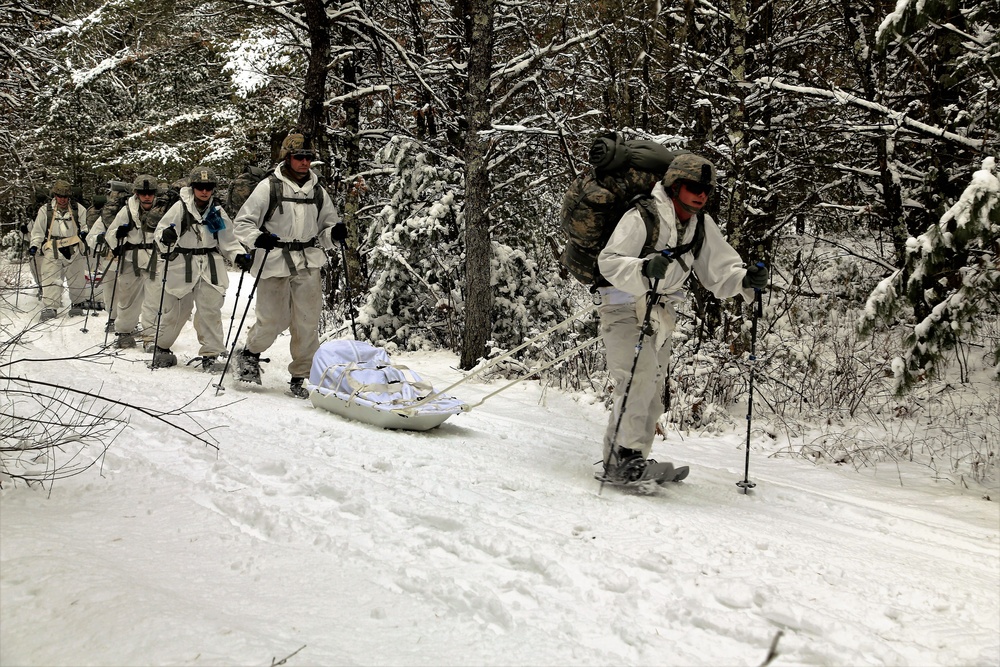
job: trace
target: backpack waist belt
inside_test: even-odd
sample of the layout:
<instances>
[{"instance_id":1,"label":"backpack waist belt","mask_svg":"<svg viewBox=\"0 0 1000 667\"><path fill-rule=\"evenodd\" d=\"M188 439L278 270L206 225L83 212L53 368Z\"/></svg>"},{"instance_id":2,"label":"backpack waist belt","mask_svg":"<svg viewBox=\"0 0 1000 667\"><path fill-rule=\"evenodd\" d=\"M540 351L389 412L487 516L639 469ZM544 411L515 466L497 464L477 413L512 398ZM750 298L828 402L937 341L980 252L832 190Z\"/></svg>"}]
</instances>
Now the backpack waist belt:
<instances>
[{"instance_id":1,"label":"backpack waist belt","mask_svg":"<svg viewBox=\"0 0 1000 667\"><path fill-rule=\"evenodd\" d=\"M171 259L179 253L183 256L185 265L185 282L190 284L193 280L193 256L207 256L210 272L210 280L213 285L218 285L218 271L215 259L212 255L219 253L219 249L215 247L187 248L180 247L174 249L169 256Z\"/></svg>"},{"instance_id":2,"label":"backpack waist belt","mask_svg":"<svg viewBox=\"0 0 1000 667\"><path fill-rule=\"evenodd\" d=\"M54 255L59 249L75 245L82 242L78 235L68 237L50 236L47 241L43 244L42 251L48 250L50 247L53 251Z\"/></svg>"},{"instance_id":3,"label":"backpack waist belt","mask_svg":"<svg viewBox=\"0 0 1000 667\"><path fill-rule=\"evenodd\" d=\"M152 250L154 246L153 242L147 243L136 243L126 242L121 245L123 252L127 251L131 251L132 264L135 277L141 276L141 272L138 254L140 250ZM150 280L155 279L156 273L156 254L151 252L145 270L150 273Z\"/></svg>"},{"instance_id":4,"label":"backpack waist belt","mask_svg":"<svg viewBox=\"0 0 1000 667\"><path fill-rule=\"evenodd\" d=\"M290 255L290 251L303 251L309 248L318 247L317 237L313 237L307 241L276 241L276 247L281 249L283 257L291 275L297 275L297 271L295 264ZM308 267L308 257L304 255L307 269Z\"/></svg>"},{"instance_id":5,"label":"backpack waist belt","mask_svg":"<svg viewBox=\"0 0 1000 667\"><path fill-rule=\"evenodd\" d=\"M318 238L314 237L307 241L276 241L276 247L289 250L299 251L318 246L317 239Z\"/></svg>"}]
</instances>

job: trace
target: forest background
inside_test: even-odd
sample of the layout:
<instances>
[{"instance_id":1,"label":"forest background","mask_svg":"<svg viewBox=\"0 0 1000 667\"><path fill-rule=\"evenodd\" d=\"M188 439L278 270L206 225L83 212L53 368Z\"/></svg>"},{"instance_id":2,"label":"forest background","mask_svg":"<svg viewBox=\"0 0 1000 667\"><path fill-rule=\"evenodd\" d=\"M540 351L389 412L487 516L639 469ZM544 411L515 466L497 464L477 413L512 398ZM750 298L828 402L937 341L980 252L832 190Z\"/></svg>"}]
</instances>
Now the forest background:
<instances>
[{"instance_id":1,"label":"forest background","mask_svg":"<svg viewBox=\"0 0 1000 667\"><path fill-rule=\"evenodd\" d=\"M1000 1L734 0L730 2L502 2L498 0L220 0L0 1L0 144L0 220L7 259L24 257L14 226L33 214L34 192L60 177L72 181L86 203L108 185L148 171L170 183L202 162L232 180L248 165L271 166L284 134L294 129L313 136L323 160L320 170L350 230L346 253L332 255L326 278L328 335L345 332L355 311L360 337L393 350L444 348L459 352L462 369L513 347L589 305L590 294L560 271L559 203L570 180L587 168L585 156L593 136L611 130L698 152L716 163L721 181L710 211L745 260L766 262L774 276L760 323L756 372L765 409L785 432L803 437L797 454L859 464L922 452L934 471L980 480L995 474L1000 408L994 381L975 382L1000 370L1000 213L996 169L1000 66ZM693 299L680 318L667 394L668 418L685 429L733 427L728 407L746 393L751 317L741 303L722 304L692 285ZM602 349L582 348L545 375L547 382L606 395ZM597 334L594 321L583 319L523 352L522 367L556 358ZM861 423L883 427L878 443L858 436ZM807 437L802 425L819 417L830 429Z\"/></svg>"}]
</instances>

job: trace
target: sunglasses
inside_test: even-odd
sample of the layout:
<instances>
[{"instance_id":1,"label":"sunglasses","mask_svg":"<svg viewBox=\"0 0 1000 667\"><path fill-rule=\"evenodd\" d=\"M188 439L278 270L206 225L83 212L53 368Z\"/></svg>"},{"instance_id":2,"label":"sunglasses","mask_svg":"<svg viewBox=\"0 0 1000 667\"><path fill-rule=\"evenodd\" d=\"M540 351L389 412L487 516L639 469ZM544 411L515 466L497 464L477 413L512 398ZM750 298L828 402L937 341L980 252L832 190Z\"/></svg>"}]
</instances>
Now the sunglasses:
<instances>
[{"instance_id":1,"label":"sunglasses","mask_svg":"<svg viewBox=\"0 0 1000 667\"><path fill-rule=\"evenodd\" d=\"M692 181L685 181L687 180L681 182L684 187L691 193L695 195L709 194L711 190L711 186Z\"/></svg>"},{"instance_id":2,"label":"sunglasses","mask_svg":"<svg viewBox=\"0 0 1000 667\"><path fill-rule=\"evenodd\" d=\"M216 186L214 183L192 183L191 187L198 190L205 191L213 191Z\"/></svg>"},{"instance_id":3,"label":"sunglasses","mask_svg":"<svg viewBox=\"0 0 1000 667\"><path fill-rule=\"evenodd\" d=\"M303 160L312 161L314 158L314 154L310 152L298 152L296 153L292 153L291 157L297 160Z\"/></svg>"}]
</instances>

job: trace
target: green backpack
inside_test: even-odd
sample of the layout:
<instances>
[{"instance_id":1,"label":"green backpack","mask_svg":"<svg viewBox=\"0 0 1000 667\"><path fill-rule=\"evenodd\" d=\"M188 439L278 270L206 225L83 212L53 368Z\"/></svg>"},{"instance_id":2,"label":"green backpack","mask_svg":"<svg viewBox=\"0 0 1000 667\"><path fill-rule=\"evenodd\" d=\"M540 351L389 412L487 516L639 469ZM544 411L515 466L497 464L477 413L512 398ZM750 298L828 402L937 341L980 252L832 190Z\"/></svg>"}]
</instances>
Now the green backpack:
<instances>
[{"instance_id":1,"label":"green backpack","mask_svg":"<svg viewBox=\"0 0 1000 667\"><path fill-rule=\"evenodd\" d=\"M641 255L654 253L659 227L651 192L656 183L662 179L674 157L686 151L673 151L656 142L647 140L623 140L616 132L595 138L587 160L593 168L580 175L572 182L564 196L560 215L562 230L566 238L566 245L559 258L560 264L580 282L593 288L610 285L598 270L598 257L623 215L636 206L646 225L647 234ZM693 250L698 254L703 238L703 216L699 214Z\"/></svg>"}]
</instances>

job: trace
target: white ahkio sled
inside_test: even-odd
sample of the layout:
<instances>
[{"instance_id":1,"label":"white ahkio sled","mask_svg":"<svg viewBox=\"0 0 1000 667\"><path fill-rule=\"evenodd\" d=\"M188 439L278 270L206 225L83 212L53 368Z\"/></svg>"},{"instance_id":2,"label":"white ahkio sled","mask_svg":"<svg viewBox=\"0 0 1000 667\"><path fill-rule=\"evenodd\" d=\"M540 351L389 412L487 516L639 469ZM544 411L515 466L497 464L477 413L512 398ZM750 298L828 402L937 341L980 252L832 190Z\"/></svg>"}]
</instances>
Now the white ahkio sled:
<instances>
[{"instance_id":1,"label":"white ahkio sled","mask_svg":"<svg viewBox=\"0 0 1000 667\"><path fill-rule=\"evenodd\" d=\"M469 406L457 398L436 393L431 385L406 366L394 364L385 350L360 341L350 340L334 340L323 343L315 354L307 387L312 405L344 417L388 429L424 431L438 427L452 415L468 410Z\"/></svg>"}]
</instances>

